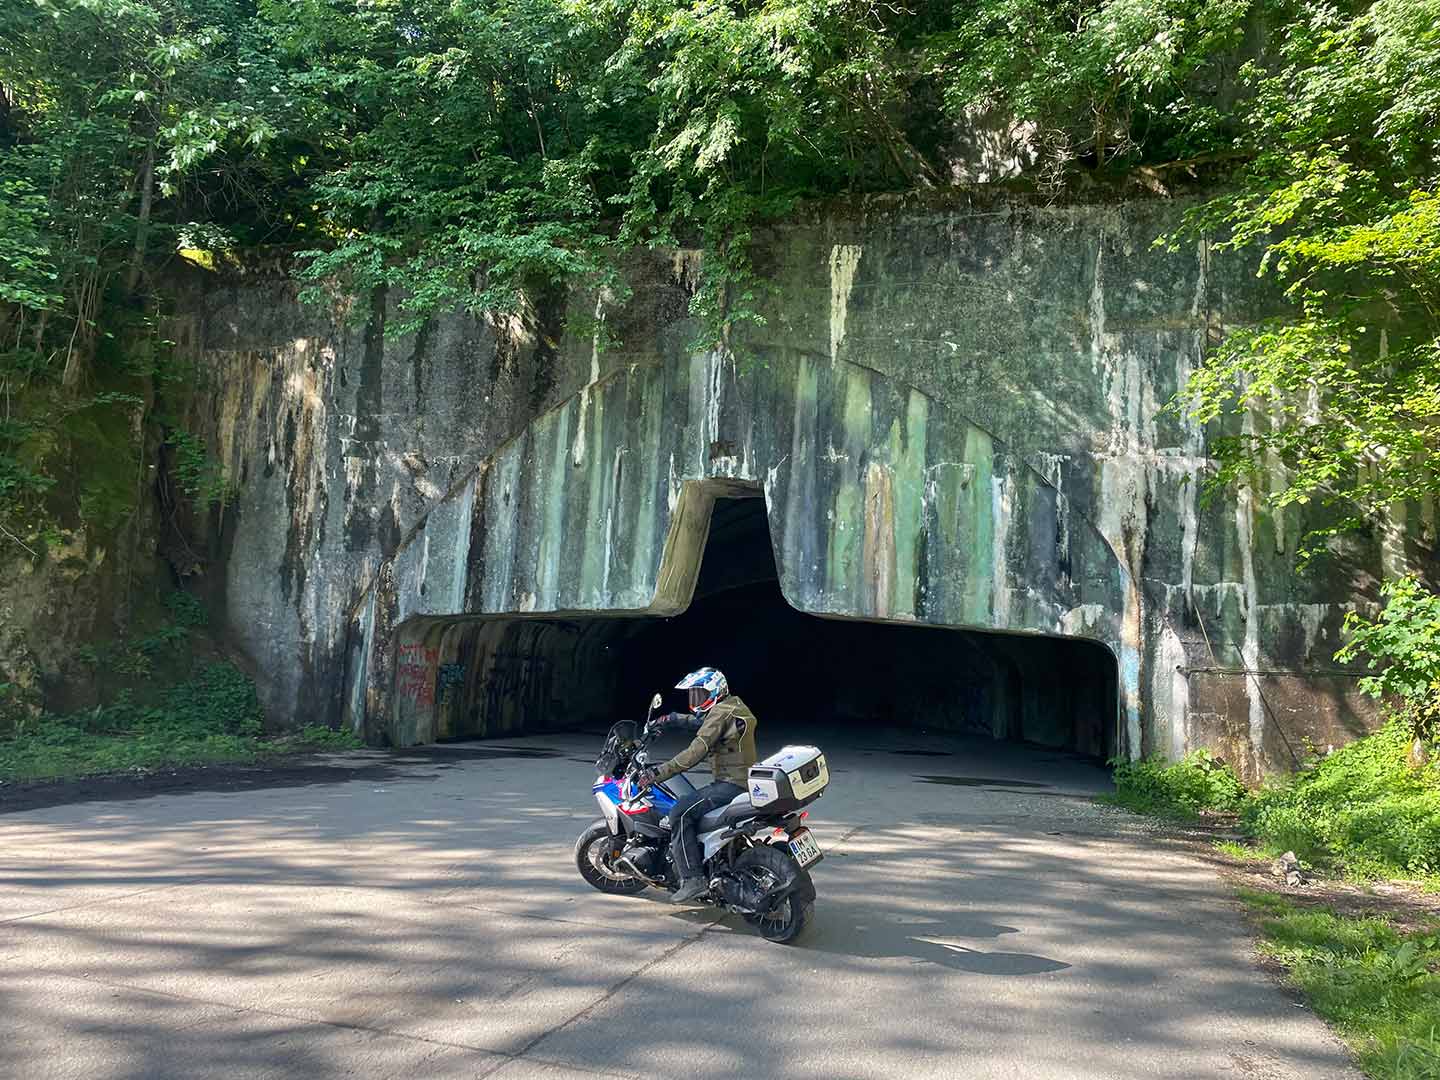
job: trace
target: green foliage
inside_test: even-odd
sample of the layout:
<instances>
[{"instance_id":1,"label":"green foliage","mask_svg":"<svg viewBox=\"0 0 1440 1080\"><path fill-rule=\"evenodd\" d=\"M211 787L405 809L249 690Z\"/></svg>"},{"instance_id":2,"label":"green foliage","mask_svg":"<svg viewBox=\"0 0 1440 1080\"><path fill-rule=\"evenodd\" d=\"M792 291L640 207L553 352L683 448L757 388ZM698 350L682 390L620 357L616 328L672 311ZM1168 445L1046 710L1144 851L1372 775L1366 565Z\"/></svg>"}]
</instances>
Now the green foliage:
<instances>
[{"instance_id":1,"label":"green foliage","mask_svg":"<svg viewBox=\"0 0 1440 1080\"><path fill-rule=\"evenodd\" d=\"M140 705L124 692L114 702L87 712L65 716L46 716L24 730L0 739L0 777L11 780L25 780L165 766L253 760L259 751L262 717L252 681L232 666L218 663L202 669L195 677L169 689L155 705Z\"/></svg>"},{"instance_id":2,"label":"green foliage","mask_svg":"<svg viewBox=\"0 0 1440 1080\"><path fill-rule=\"evenodd\" d=\"M1236 328L1171 408L1218 425L1221 483L1259 484L1257 462L1282 462L1287 471L1262 492L1275 505L1329 503L1329 530L1386 520L1395 503L1438 493L1440 409L1436 318L1440 308L1440 0L1060 0L972 0L907 6L874 0L424 0L400 4L343 0L20 0L0 29L0 391L20 405L0 420L0 517L41 527L55 475L90 475L73 460L94 428L124 427L130 438L159 422L148 392L175 362L159 351L138 371L106 335L154 334L153 269L183 247L234 250L274 244L302 252L307 298L385 305L389 334L413 331L438 309L522 311L560 283L621 292L617 253L638 244L702 248L693 306L702 345L741 350L737 327L759 320L764 283L750 256L755 230L805 199L948 183L958 135L1015 124L1030 133L1037 172L1053 187L1084 173L1146 172L1153 182L1203 166L1231 182L1189 218L1188 231L1249 252L1283 285L1293 307L1266 324ZM166 428L179 486L202 506L225 497L223 477L196 436ZM80 499L80 513L120 522L143 485L120 481L134 448ZM138 393L140 403L71 408L94 388Z\"/></svg>"},{"instance_id":3,"label":"green foliage","mask_svg":"<svg viewBox=\"0 0 1440 1080\"><path fill-rule=\"evenodd\" d=\"M1274 781L1252 795L1226 766L1202 749L1173 764L1160 760L1115 763L1116 794L1107 800L1134 811L1179 820L1192 820L1205 810L1239 812L1244 829L1259 843L1259 850L1232 844L1218 846L1230 856L1250 859L1292 850L1304 863L1359 879L1407 877L1434 880L1440 873L1440 762L1431 743L1428 762L1417 766L1412 760L1413 720L1402 711L1378 731L1311 762L1297 774Z\"/></svg>"},{"instance_id":4,"label":"green foliage","mask_svg":"<svg viewBox=\"0 0 1440 1080\"><path fill-rule=\"evenodd\" d=\"M1336 654L1336 660L1349 661L1363 655L1371 672L1383 664L1383 670L1360 681L1360 688L1375 697L1393 694L1417 706L1427 697L1440 697L1440 595L1429 591L1413 576L1386 582L1381 589L1387 603L1379 619L1371 620L1354 611L1347 613L1344 628L1351 638Z\"/></svg>"},{"instance_id":5,"label":"green foliage","mask_svg":"<svg viewBox=\"0 0 1440 1080\"><path fill-rule=\"evenodd\" d=\"M1270 850L1293 850L1303 861L1340 870L1360 878L1440 875L1440 766L1433 762L1416 770L1409 761L1413 733L1404 717L1394 719L1376 733L1334 751L1287 780L1265 788L1244 809L1245 826Z\"/></svg>"},{"instance_id":6,"label":"green foliage","mask_svg":"<svg viewBox=\"0 0 1440 1080\"><path fill-rule=\"evenodd\" d=\"M96 524L106 530L128 519L143 488L135 479L144 430L148 371L136 371L119 343L154 328L149 271L173 252L179 225L197 214L226 216L224 206L262 227L269 217L256 185L267 168L254 155L274 128L270 117L279 105L260 94L242 93L241 69L257 58L251 7L226 0L18 0L0 21L0 393L6 404L0 430L0 521L13 536L35 535L61 514L79 514L69 525ZM47 500L57 475L85 486L78 499ZM87 460L97 427L121 450ZM127 398L87 392L119 385Z\"/></svg>"},{"instance_id":7,"label":"green foliage","mask_svg":"<svg viewBox=\"0 0 1440 1080\"><path fill-rule=\"evenodd\" d=\"M44 198L25 177L2 177L0 181L0 302L33 311L43 311L60 303L63 298L54 292L54 283L59 275L51 259L51 254L42 232L46 209Z\"/></svg>"},{"instance_id":8,"label":"green foliage","mask_svg":"<svg viewBox=\"0 0 1440 1080\"><path fill-rule=\"evenodd\" d=\"M1234 811L1240 809L1248 793L1231 768L1205 750L1196 750L1177 762L1169 763L1159 758L1133 762L1121 760L1113 762L1116 792L1110 801L1137 812L1184 820L1193 819L1203 811Z\"/></svg>"},{"instance_id":9,"label":"green foliage","mask_svg":"<svg viewBox=\"0 0 1440 1080\"><path fill-rule=\"evenodd\" d=\"M262 714L253 682L231 664L212 664L201 669L195 676L168 689L155 704L139 705L127 692L100 708L66 716L45 715L0 739L0 781L35 780L133 770L192 765L253 762L273 755L308 751L352 749L361 744L352 734L313 725L274 740L262 738Z\"/></svg>"},{"instance_id":10,"label":"green foliage","mask_svg":"<svg viewBox=\"0 0 1440 1080\"><path fill-rule=\"evenodd\" d=\"M1169 408L1201 421L1226 420L1227 438L1215 445L1222 464L1216 483L1252 485L1275 507L1316 502L1332 508L1332 522L1309 537L1307 551L1335 532L1367 523L1386 529L1396 505L1440 493L1440 234L1440 0L1380 0L1355 6L1301 2L1275 57L1240 72L1247 91L1236 111L1246 121L1234 144L1247 158L1232 188L1189 215L1188 234L1218 235L1217 247L1257 252L1260 272L1280 281L1291 309L1259 325L1235 328ZM1281 462L1284 475L1261 484L1260 463Z\"/></svg>"},{"instance_id":11,"label":"green foliage","mask_svg":"<svg viewBox=\"0 0 1440 1080\"><path fill-rule=\"evenodd\" d=\"M24 113L42 153L101 184L139 194L137 162L154 160L158 186L143 231L132 200L104 226L117 236L166 234L173 244L206 233L240 244L255 236L250 201L275 234L304 243L317 300L337 274L359 297L396 286L402 331L441 307L516 308L534 283L612 278L609 254L620 243L699 242L710 253L696 313L717 327L755 314L747 252L752 228L804 198L846 191L902 189L941 180L950 123L996 105L1044 126L1058 169L1078 161L1087 137L1098 163L1140 161L1217 142L1212 68L1243 31L1247 4L1084 2L1049 8L1023 0L908 8L867 0L769 0L747 5L703 0L427 0L403 6L265 2L253 8L217 0L178 8L167 0L96 0L83 4L47 2L8 58L37 105ZM128 26L80 67L62 43L94 34L97 17ZM130 170L109 176L90 159L101 152ZM28 257L44 277L43 244Z\"/></svg>"},{"instance_id":12,"label":"green foliage","mask_svg":"<svg viewBox=\"0 0 1440 1080\"><path fill-rule=\"evenodd\" d=\"M164 605L169 612L175 625L189 629L203 627L209 624L209 613L201 602L192 594L178 590L168 593L164 600Z\"/></svg>"},{"instance_id":13,"label":"green foliage","mask_svg":"<svg viewBox=\"0 0 1440 1080\"><path fill-rule=\"evenodd\" d=\"M1231 840L1224 840L1214 843L1214 849L1234 859L1242 861L1264 861L1270 857L1266 852L1246 844Z\"/></svg>"},{"instance_id":14,"label":"green foliage","mask_svg":"<svg viewBox=\"0 0 1440 1080\"><path fill-rule=\"evenodd\" d=\"M363 747L362 741L351 732L310 724L297 731L280 737L267 747L270 751L278 753L303 751L312 752L349 750Z\"/></svg>"},{"instance_id":15,"label":"green foliage","mask_svg":"<svg viewBox=\"0 0 1440 1080\"><path fill-rule=\"evenodd\" d=\"M39 711L35 701L36 695L19 684L11 681L0 681L0 731L24 731Z\"/></svg>"},{"instance_id":16,"label":"green foliage","mask_svg":"<svg viewBox=\"0 0 1440 1080\"><path fill-rule=\"evenodd\" d=\"M231 486L224 476L223 467L210 456L203 440L187 431L176 429L170 432L167 442L172 454L171 474L181 489L201 512L213 504L223 504L231 494Z\"/></svg>"},{"instance_id":17,"label":"green foliage","mask_svg":"<svg viewBox=\"0 0 1440 1080\"><path fill-rule=\"evenodd\" d=\"M1302 911L1284 899L1270 894L1242 892L1240 897L1260 913L1261 950L1285 965L1288 980L1303 992L1317 1014L1335 1026L1357 1052L1367 1075L1388 1080L1431 1080L1440 1074L1440 934L1436 928L1402 933L1381 919L1345 917L1323 910Z\"/></svg>"},{"instance_id":18,"label":"green foliage","mask_svg":"<svg viewBox=\"0 0 1440 1080\"><path fill-rule=\"evenodd\" d=\"M77 651L77 659L91 667L128 678L143 678L152 675L158 662L170 655L179 654L188 661L190 652L189 631L208 625L208 613L198 599L190 594L177 590L164 597L164 605L171 619L139 637L117 637L98 646L88 644Z\"/></svg>"},{"instance_id":19,"label":"green foliage","mask_svg":"<svg viewBox=\"0 0 1440 1080\"><path fill-rule=\"evenodd\" d=\"M1223 154L1239 132L1239 117L1224 104L1236 52L1257 9L1288 7L1241 0L1061 0L981 0L955 5L953 25L936 33L926 43L926 53L953 116L982 114L1032 125L1042 158L1039 163L1053 184L1063 183L1069 170L1081 162L1095 169Z\"/></svg>"},{"instance_id":20,"label":"green foliage","mask_svg":"<svg viewBox=\"0 0 1440 1080\"><path fill-rule=\"evenodd\" d=\"M263 717L253 681L231 664L213 664L202 669L198 676L179 685L168 693L161 710L166 723L179 730L201 732L217 728L226 735L253 736L261 734Z\"/></svg>"}]
</instances>

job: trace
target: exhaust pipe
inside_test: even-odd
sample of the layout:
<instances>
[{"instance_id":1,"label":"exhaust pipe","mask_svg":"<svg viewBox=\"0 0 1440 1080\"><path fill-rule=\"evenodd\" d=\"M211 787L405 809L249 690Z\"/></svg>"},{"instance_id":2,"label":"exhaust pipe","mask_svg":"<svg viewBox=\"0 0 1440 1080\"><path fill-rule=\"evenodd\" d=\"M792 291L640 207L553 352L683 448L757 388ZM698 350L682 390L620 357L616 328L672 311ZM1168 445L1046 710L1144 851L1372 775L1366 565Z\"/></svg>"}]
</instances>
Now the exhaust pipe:
<instances>
[{"instance_id":1,"label":"exhaust pipe","mask_svg":"<svg viewBox=\"0 0 1440 1080\"><path fill-rule=\"evenodd\" d=\"M657 880L642 872L626 855L622 855L614 861L614 865L621 869L628 870L631 875L640 879L653 886L664 888L663 882Z\"/></svg>"}]
</instances>

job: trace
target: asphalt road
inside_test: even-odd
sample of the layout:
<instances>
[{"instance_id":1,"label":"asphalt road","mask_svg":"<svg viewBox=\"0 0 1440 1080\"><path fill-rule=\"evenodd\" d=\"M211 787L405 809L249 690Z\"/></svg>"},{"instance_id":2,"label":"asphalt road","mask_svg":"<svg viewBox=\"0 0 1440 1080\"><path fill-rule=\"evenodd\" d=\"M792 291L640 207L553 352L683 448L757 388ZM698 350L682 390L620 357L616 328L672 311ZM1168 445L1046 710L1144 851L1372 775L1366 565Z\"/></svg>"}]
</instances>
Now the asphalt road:
<instances>
[{"instance_id":1,"label":"asphalt road","mask_svg":"<svg viewBox=\"0 0 1440 1080\"><path fill-rule=\"evenodd\" d=\"M1067 756L986 741L912 735L822 737L834 777L810 817L828 857L814 869L819 896L814 926L796 947L774 946L711 908L676 909L657 897L609 898L589 889L572 868L573 838L597 815L589 790L596 737L568 736L458 745L399 755L360 753L214 790L65 805L0 816L0 1078L396 1077L420 1078L632 1076L786 1078L1356 1077L1343 1049L1316 1018L1256 970L1237 914L1210 868L1158 844L1138 819L1090 803L1106 774ZM762 748L777 749L781 736L762 727Z\"/></svg>"}]
</instances>

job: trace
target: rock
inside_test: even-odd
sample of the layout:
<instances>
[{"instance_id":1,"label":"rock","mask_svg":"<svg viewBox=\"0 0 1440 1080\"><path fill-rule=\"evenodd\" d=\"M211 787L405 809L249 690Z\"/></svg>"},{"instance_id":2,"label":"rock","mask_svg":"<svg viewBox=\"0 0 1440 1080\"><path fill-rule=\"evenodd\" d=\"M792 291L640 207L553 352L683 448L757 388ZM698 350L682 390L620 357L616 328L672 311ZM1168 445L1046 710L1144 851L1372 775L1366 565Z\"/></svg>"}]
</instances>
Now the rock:
<instances>
[{"instance_id":1,"label":"rock","mask_svg":"<svg viewBox=\"0 0 1440 1080\"><path fill-rule=\"evenodd\" d=\"M1293 851L1288 851L1271 863L1271 875L1282 880L1289 886L1298 886L1306 884L1309 880L1297 857Z\"/></svg>"}]
</instances>

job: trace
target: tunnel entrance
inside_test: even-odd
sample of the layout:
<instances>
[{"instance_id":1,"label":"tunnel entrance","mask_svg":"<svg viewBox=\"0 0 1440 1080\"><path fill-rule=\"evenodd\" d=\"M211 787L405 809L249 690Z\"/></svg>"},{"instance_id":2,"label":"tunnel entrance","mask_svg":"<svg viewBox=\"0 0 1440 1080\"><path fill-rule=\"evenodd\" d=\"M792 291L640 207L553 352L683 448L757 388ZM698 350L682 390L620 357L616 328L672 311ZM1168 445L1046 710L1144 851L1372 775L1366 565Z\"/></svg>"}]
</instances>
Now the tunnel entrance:
<instances>
[{"instance_id":1,"label":"tunnel entrance","mask_svg":"<svg viewBox=\"0 0 1440 1080\"><path fill-rule=\"evenodd\" d=\"M1114 754L1118 715L1116 663L1108 648L1091 641L819 617L800 612L786 603L779 586L763 498L723 497L716 500L692 601L684 612L671 618L622 616L493 618L448 624L440 652L454 660L439 665L435 689L436 739L490 736L527 731L604 728L620 717L633 717L653 691L669 689L683 674L700 666L717 666L763 720L782 720L791 731L858 725L974 734L1018 740L1104 759Z\"/></svg>"}]
</instances>

